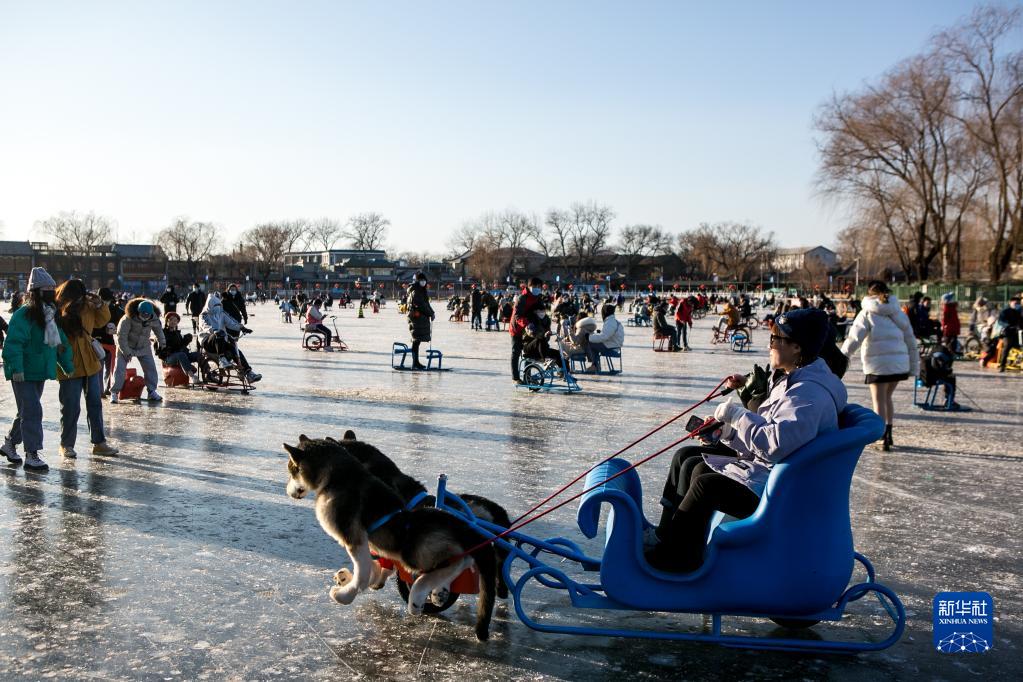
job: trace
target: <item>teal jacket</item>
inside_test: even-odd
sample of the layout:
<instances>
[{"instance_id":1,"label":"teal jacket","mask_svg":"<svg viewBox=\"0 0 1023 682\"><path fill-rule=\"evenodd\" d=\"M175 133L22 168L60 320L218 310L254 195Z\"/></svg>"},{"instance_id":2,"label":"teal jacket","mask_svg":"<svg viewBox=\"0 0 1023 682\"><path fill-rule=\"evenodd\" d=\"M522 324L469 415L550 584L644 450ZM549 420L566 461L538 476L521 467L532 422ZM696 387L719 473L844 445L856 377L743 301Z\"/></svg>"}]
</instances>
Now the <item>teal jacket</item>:
<instances>
[{"instance_id":1,"label":"teal jacket","mask_svg":"<svg viewBox=\"0 0 1023 682\"><path fill-rule=\"evenodd\" d=\"M13 374L24 373L25 381L36 381L55 380L58 362L65 374L72 374L74 370L72 349L63 330L59 330L62 345L54 349L44 343L44 330L29 319L26 308L22 307L13 313L9 325L8 335L5 340L2 353L5 378L11 380Z\"/></svg>"}]
</instances>

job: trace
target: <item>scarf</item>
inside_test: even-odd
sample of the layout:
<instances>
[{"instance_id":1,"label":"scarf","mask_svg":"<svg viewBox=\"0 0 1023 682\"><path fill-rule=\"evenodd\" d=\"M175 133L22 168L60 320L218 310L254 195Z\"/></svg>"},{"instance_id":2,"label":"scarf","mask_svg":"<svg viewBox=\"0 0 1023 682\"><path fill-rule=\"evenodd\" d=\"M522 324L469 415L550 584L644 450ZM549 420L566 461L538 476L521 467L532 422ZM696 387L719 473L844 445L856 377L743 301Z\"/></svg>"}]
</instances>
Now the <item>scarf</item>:
<instances>
[{"instance_id":1,"label":"scarf","mask_svg":"<svg viewBox=\"0 0 1023 682\"><path fill-rule=\"evenodd\" d=\"M43 308L45 321L44 340L45 344L50 347L55 348L61 344L60 334L55 321L56 310L53 305L44 304Z\"/></svg>"}]
</instances>

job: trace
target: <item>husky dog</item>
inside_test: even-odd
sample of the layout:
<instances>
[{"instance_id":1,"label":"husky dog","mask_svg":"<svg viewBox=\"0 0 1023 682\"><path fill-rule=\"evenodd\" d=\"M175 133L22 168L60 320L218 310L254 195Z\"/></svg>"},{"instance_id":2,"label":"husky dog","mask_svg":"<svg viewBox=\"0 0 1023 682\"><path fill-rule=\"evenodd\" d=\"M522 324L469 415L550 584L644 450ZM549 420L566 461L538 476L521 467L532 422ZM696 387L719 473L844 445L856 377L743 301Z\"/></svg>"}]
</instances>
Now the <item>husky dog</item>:
<instances>
[{"instance_id":1,"label":"husky dog","mask_svg":"<svg viewBox=\"0 0 1023 682\"><path fill-rule=\"evenodd\" d=\"M479 590L475 635L481 641L488 639L494 602L497 570L494 550L490 545L474 550L469 556L453 559L480 543L484 538L463 521L444 511L428 508L405 511L403 499L389 486L374 476L337 441L311 439L301 435L298 446L284 445L289 455L287 493L298 500L311 492L315 493L316 516L322 528L346 549L354 567L354 574L330 589L330 596L338 603L349 604L373 582L379 582L379 568L370 553L396 561L418 576L410 591L407 610L414 615L421 614L426 601L434 590L445 587L475 560L479 576ZM386 519L382 525L371 530L381 519Z\"/></svg>"},{"instance_id":2,"label":"husky dog","mask_svg":"<svg viewBox=\"0 0 1023 682\"><path fill-rule=\"evenodd\" d=\"M375 476L394 489L408 505L418 494L427 492L426 487L418 480L402 472L394 462L377 448L369 444L358 440L353 430L346 430L340 442L347 451L354 456ZM476 517L506 528L510 527L511 521L506 510L498 504L487 498L475 495L459 495ZM508 589L505 583L502 567L509 551L494 543L498 561L497 594L502 600L508 598ZM435 498L429 494L415 507L434 506ZM442 603L447 596L441 590L431 598L438 604ZM386 582L389 572L382 577Z\"/></svg>"}]
</instances>

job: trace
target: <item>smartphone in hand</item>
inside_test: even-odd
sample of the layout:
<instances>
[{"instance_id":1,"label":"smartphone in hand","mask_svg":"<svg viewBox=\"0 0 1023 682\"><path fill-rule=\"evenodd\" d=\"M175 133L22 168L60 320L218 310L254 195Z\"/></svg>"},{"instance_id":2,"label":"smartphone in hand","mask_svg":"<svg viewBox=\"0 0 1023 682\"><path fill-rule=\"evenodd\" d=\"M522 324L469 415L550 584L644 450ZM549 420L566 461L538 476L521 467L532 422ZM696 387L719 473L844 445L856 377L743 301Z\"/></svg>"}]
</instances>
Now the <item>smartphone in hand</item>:
<instances>
[{"instance_id":1,"label":"smartphone in hand","mask_svg":"<svg viewBox=\"0 0 1023 682\"><path fill-rule=\"evenodd\" d=\"M688 433L698 432L694 435L706 444L716 444L720 438L720 430L723 423L713 420L705 426L703 426L706 419L693 415L686 424L686 429Z\"/></svg>"}]
</instances>

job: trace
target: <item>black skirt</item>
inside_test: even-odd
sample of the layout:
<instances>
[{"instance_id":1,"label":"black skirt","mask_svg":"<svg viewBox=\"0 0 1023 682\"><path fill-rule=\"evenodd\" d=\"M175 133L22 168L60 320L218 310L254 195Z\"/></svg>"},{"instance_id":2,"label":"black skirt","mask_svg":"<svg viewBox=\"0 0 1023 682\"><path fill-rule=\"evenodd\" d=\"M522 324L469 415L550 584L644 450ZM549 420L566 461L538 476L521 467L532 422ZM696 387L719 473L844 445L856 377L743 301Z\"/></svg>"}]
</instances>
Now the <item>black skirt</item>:
<instances>
[{"instance_id":1,"label":"black skirt","mask_svg":"<svg viewBox=\"0 0 1023 682\"><path fill-rule=\"evenodd\" d=\"M892 383L902 381L909 378L909 373L902 373L900 374L893 374L883 375L869 374L865 375L865 384L871 384Z\"/></svg>"}]
</instances>

